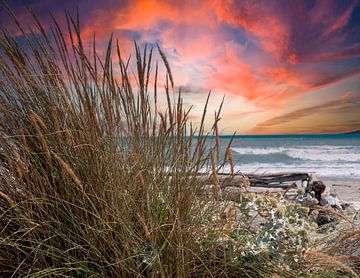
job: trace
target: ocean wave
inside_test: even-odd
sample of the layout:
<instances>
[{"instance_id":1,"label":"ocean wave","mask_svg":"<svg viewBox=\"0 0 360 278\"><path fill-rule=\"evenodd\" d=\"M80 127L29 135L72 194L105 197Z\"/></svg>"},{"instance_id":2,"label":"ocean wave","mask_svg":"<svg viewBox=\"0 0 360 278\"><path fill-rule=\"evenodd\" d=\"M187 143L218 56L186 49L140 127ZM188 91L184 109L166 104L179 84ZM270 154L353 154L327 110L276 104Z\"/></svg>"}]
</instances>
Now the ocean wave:
<instances>
[{"instance_id":1,"label":"ocean wave","mask_svg":"<svg viewBox=\"0 0 360 278\"><path fill-rule=\"evenodd\" d=\"M271 174L285 172L299 172L312 173L320 177L344 178L351 179L360 179L360 169L358 163L348 163L344 164L339 162L340 163L323 163L320 165L314 162L310 162L305 164L268 163L257 163L237 164L234 170L247 174ZM230 165L226 165L223 171L226 172L230 172Z\"/></svg>"},{"instance_id":2,"label":"ocean wave","mask_svg":"<svg viewBox=\"0 0 360 278\"><path fill-rule=\"evenodd\" d=\"M282 154L294 159L314 161L322 161L329 162L333 161L354 162L360 162L360 148L352 146L333 146L328 145L324 146L314 146L292 147L268 147L264 148L254 147L235 147L231 148L232 150L240 155L251 155L262 156L277 155Z\"/></svg>"}]
</instances>

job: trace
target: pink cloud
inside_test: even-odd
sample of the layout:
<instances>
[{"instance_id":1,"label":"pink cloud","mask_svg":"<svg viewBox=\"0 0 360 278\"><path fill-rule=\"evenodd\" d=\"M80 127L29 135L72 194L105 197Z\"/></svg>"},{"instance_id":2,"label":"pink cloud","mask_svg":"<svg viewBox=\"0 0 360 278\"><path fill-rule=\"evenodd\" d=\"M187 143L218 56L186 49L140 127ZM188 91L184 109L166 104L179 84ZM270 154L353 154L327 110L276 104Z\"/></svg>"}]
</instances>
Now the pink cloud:
<instances>
[{"instance_id":1,"label":"pink cloud","mask_svg":"<svg viewBox=\"0 0 360 278\"><path fill-rule=\"evenodd\" d=\"M345 82L350 78L358 78L359 67L355 59L360 56L360 41L352 34L359 34L353 26L349 26L352 16L358 5L359 1L341 1L329 0L309 2L305 1L283 1L217 0L200 1L192 0L177 1L171 0L103 1L100 6L96 1L89 0L81 4L80 11L83 21L82 34L89 47L95 32L100 53L103 49L112 31L118 40L123 54L131 54L134 38L141 44L147 43L154 44L158 42L169 58L177 85L196 90L200 88L212 89L216 92L227 93L241 97L254 104L259 110L274 109L278 112L290 101L306 94L311 94L320 89L334 88L335 84ZM57 17L62 11L56 1L48 0L35 5L35 9L44 14L44 9L51 9ZM26 16L21 12L22 19L26 21ZM70 2L63 3L68 8ZM234 115L236 111L227 111ZM354 94L359 91L355 87ZM339 99L343 98L339 92Z\"/></svg>"},{"instance_id":2,"label":"pink cloud","mask_svg":"<svg viewBox=\"0 0 360 278\"><path fill-rule=\"evenodd\" d=\"M355 6L355 1L340 13L336 13L337 7L335 1L318 1L307 16L305 5L297 3L289 10L290 14L284 13L280 4L272 3L265 5L261 2L228 0L222 1L199 1L141 0L128 2L125 6L114 7L110 10L99 7L91 12L92 20L88 20L82 32L85 38L91 39L95 31L101 41L113 30L120 39L120 46L128 53L132 46L132 38L121 33L128 30L138 32L140 42L160 43L175 68L174 74L180 84L214 88L220 91L240 95L250 100L266 106L268 101L280 103L289 98L303 94L318 86L325 86L353 74L349 71L341 74L315 70L309 72L301 69L301 64L322 61L337 60L358 55L356 48L348 47L342 49L338 47L346 38L343 33L328 39L325 34L335 32L345 27ZM310 33L317 31L319 35L308 41L299 43L292 21L310 28ZM252 44L251 48L234 40L233 34L223 25L243 30L243 36ZM325 37L327 43L334 46L321 45L321 35ZM320 49L308 49L306 44L320 46ZM256 63L252 62L248 55L257 59ZM332 48L337 48L335 53Z\"/></svg>"},{"instance_id":3,"label":"pink cloud","mask_svg":"<svg viewBox=\"0 0 360 278\"><path fill-rule=\"evenodd\" d=\"M355 0L343 13L340 17L336 18L336 19L324 32L325 35L335 32L341 29L346 26L349 20L353 10L356 4Z\"/></svg>"},{"instance_id":4,"label":"pink cloud","mask_svg":"<svg viewBox=\"0 0 360 278\"><path fill-rule=\"evenodd\" d=\"M231 0L224 1L217 1L216 10L219 21L238 27L242 28L254 37L255 40L258 40L262 47L268 52L275 56L276 58L281 59L285 53L288 46L289 38L289 29L287 24L271 10L266 9L264 5L259 2L249 1L242 1L240 6L237 1Z\"/></svg>"}]
</instances>

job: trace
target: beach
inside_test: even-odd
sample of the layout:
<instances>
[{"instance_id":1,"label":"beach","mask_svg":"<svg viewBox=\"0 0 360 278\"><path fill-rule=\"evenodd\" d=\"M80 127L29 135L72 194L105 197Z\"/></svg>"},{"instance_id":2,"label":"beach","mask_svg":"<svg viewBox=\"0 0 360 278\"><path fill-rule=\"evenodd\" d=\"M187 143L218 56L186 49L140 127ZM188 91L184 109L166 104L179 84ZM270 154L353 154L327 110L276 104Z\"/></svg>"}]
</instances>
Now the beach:
<instances>
[{"instance_id":1,"label":"beach","mask_svg":"<svg viewBox=\"0 0 360 278\"><path fill-rule=\"evenodd\" d=\"M353 51L359 44L354 37L360 10L357 0L350 3L288 3L244 1L193 1L100 1L88 1L76 6L67 1L35 1L32 5L9 0L0 5L0 277L214 277L313 278L360 277L360 159L359 98L357 53Z\"/></svg>"},{"instance_id":2,"label":"beach","mask_svg":"<svg viewBox=\"0 0 360 278\"><path fill-rule=\"evenodd\" d=\"M359 210L360 208L360 134L318 134L316 135L264 135L242 136L235 136L232 141L231 150L234 156L236 162L234 171L246 174L264 175L282 173L306 173L311 175L313 180L322 180L326 186L326 190L325 194L335 194L343 203L350 203ZM231 138L227 136L222 136L220 140L222 147L222 152L225 153L225 149ZM229 163L224 167L224 172L229 172L231 167Z\"/></svg>"},{"instance_id":3,"label":"beach","mask_svg":"<svg viewBox=\"0 0 360 278\"><path fill-rule=\"evenodd\" d=\"M321 179L324 183L326 185L326 189L325 194L327 194L334 193L342 202L352 204L352 205L356 210L360 210L360 179L335 179L323 178L325 179Z\"/></svg>"}]
</instances>

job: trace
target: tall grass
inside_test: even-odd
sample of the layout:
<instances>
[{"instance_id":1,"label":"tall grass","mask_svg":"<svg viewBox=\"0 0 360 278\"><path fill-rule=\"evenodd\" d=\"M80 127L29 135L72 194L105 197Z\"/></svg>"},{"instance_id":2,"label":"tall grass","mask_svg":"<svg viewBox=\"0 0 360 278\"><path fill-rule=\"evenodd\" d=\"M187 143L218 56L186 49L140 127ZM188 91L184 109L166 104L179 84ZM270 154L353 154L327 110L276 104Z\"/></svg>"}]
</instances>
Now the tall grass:
<instances>
[{"instance_id":1,"label":"tall grass","mask_svg":"<svg viewBox=\"0 0 360 278\"><path fill-rule=\"evenodd\" d=\"M84 47L78 20L66 14L67 32L53 19L50 33L44 29L36 15L32 13L35 26L24 28L11 10L5 7L20 35L15 37L3 25L0 37L0 69L1 159L4 166L0 190L1 237L0 242L0 267L2 275L43 277L48 275L65 276L139 276L183 277L197 271L202 260L197 234L203 222L200 212L202 204L195 195L199 185L194 175L207 161L205 142L205 114L197 130L188 123L189 111L184 109L181 97L174 101L174 84L169 64L160 48L142 49L135 43L136 86L129 71L132 61L123 59L118 42L110 38L105 55L101 56L97 53L95 39L90 56ZM154 51L158 51L167 70L164 90L157 88L158 65L152 70ZM157 104L160 91L165 91L168 106L161 111ZM115 76L113 56L118 62L119 76Z\"/></svg>"},{"instance_id":2,"label":"tall grass","mask_svg":"<svg viewBox=\"0 0 360 278\"><path fill-rule=\"evenodd\" d=\"M31 11L34 27L24 27L11 10L4 5L18 32L16 37L3 25L0 35L0 160L0 276L9 277L205 277L270 277L278 272L278 268L263 258L250 258L228 255L211 233L213 203L198 194L202 185L195 174L207 164L211 169L209 176L214 182L214 200L221 198L218 173L219 139L211 149L207 148L205 124L207 101L201 122L196 129L188 120L190 111L184 108L180 92L174 101L175 87L169 64L160 48L140 48L135 42L134 49L135 60L125 59L118 42L111 37L104 55L98 54L95 39L90 50L84 47L78 18L66 14L67 26L62 28L54 17L50 31L46 31L35 14ZM166 68L164 88L159 88L158 65L152 60L156 51ZM215 118L212 133L218 136L219 113L215 113ZM166 96L166 110L158 104L161 92ZM131 64L136 66L136 79L130 72ZM233 166L233 159L228 147L226 156ZM281 271L289 278L294 273Z\"/></svg>"}]
</instances>

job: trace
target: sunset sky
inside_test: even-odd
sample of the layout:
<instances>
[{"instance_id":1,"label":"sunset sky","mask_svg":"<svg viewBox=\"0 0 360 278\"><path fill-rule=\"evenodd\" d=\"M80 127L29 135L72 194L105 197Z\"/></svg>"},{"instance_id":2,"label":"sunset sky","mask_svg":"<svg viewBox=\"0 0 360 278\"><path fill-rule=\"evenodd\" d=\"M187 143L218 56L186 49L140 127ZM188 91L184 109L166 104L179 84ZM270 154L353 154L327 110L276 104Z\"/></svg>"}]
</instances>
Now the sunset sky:
<instances>
[{"instance_id":1,"label":"sunset sky","mask_svg":"<svg viewBox=\"0 0 360 278\"><path fill-rule=\"evenodd\" d=\"M77 1L65 0L34 0L30 1L8 0L10 5L22 20L27 21L29 16L23 5L31 5L45 22L49 21L49 10L64 23L64 9L76 14L76 7L79 7L82 25L82 33L85 39L91 39L95 33L100 47L104 47L111 33L118 38L122 49L130 54L133 39L142 45L146 43L152 45L159 44L166 54L171 65L176 85L182 88L186 105L194 105L193 119L197 122L208 91L212 91L210 110L215 110L225 94L225 100L221 123L221 134L257 134L332 133L360 129L360 1L343 0L303 1L262 0L257 1L215 0L127 0L81 0ZM0 17L0 23L6 24L6 19Z\"/></svg>"}]
</instances>

